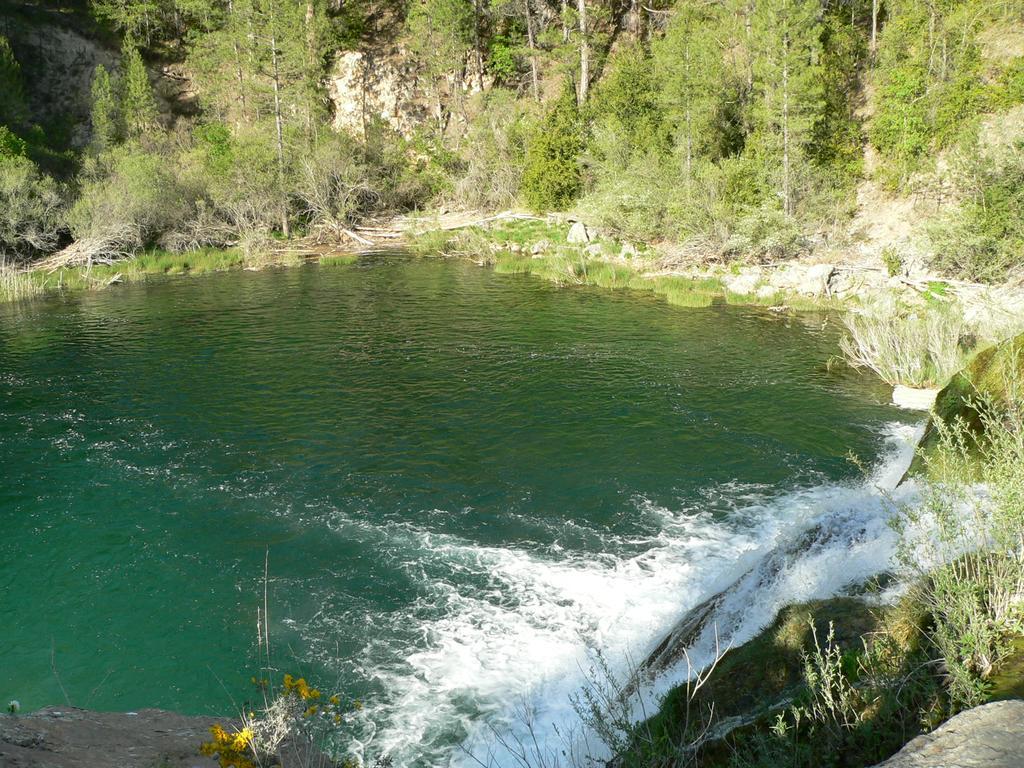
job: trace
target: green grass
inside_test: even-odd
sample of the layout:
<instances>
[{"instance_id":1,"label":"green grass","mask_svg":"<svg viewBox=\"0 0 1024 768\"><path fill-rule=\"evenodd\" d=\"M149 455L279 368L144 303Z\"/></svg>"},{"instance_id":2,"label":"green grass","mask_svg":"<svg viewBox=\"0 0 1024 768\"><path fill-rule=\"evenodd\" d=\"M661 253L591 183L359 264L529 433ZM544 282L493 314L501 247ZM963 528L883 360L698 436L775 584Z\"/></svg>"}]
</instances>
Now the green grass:
<instances>
[{"instance_id":1,"label":"green grass","mask_svg":"<svg viewBox=\"0 0 1024 768\"><path fill-rule=\"evenodd\" d=\"M318 262L322 266L342 266L354 264L359 260L358 254L352 253L347 253L343 254L333 254L321 257Z\"/></svg>"},{"instance_id":2,"label":"green grass","mask_svg":"<svg viewBox=\"0 0 1024 768\"><path fill-rule=\"evenodd\" d=\"M0 301L17 301L52 293L70 293L103 288L115 283L143 281L153 276L164 275L196 275L264 263L257 260L247 259L240 250L203 249L180 254L157 250L145 251L132 258L111 264L97 264L90 268L64 268L49 273L41 270L17 273L9 271L0 272Z\"/></svg>"}]
</instances>

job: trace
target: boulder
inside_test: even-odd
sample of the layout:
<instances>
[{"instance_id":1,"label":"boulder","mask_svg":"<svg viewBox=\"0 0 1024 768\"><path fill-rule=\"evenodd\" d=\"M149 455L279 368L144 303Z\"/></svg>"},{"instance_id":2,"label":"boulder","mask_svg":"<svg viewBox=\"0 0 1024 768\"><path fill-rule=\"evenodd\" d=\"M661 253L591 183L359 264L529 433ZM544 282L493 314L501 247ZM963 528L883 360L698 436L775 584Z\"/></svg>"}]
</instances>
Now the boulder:
<instances>
[{"instance_id":1,"label":"boulder","mask_svg":"<svg viewBox=\"0 0 1024 768\"><path fill-rule=\"evenodd\" d=\"M550 249L552 245L548 239L544 239L534 243L530 249L530 253L535 256L543 254Z\"/></svg>"},{"instance_id":2,"label":"boulder","mask_svg":"<svg viewBox=\"0 0 1024 768\"><path fill-rule=\"evenodd\" d=\"M831 282L836 272L834 265L830 264L817 264L809 267L805 270L803 277L796 289L800 293L811 296L831 296Z\"/></svg>"},{"instance_id":3,"label":"boulder","mask_svg":"<svg viewBox=\"0 0 1024 768\"><path fill-rule=\"evenodd\" d=\"M592 238L591 234L585 224L581 221L576 221L570 228L567 237L567 242L571 244L585 244L590 242Z\"/></svg>"},{"instance_id":4,"label":"boulder","mask_svg":"<svg viewBox=\"0 0 1024 768\"><path fill-rule=\"evenodd\" d=\"M624 259L628 259L636 257L639 253L637 248L632 244L628 242L623 242L621 247L619 256Z\"/></svg>"},{"instance_id":5,"label":"boulder","mask_svg":"<svg viewBox=\"0 0 1024 768\"><path fill-rule=\"evenodd\" d=\"M735 294L748 295L753 293L757 290L760 280L760 276L757 272L751 271L744 271L737 275L730 275L724 279L724 283L727 290Z\"/></svg>"},{"instance_id":6,"label":"boulder","mask_svg":"<svg viewBox=\"0 0 1024 768\"><path fill-rule=\"evenodd\" d=\"M1024 701L1015 700L991 703L960 713L931 733L919 736L911 741L893 757L880 764L875 768L1019 768L1024 765Z\"/></svg>"}]
</instances>

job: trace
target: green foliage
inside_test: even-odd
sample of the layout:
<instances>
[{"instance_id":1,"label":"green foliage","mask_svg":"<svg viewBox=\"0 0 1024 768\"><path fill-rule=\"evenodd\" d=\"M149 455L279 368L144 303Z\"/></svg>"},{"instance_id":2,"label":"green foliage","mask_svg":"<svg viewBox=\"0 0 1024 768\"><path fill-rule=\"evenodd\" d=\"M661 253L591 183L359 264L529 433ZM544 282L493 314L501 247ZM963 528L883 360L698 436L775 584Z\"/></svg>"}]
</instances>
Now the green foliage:
<instances>
[{"instance_id":1,"label":"green foliage","mask_svg":"<svg viewBox=\"0 0 1024 768\"><path fill-rule=\"evenodd\" d=\"M13 51L7 38L0 35L0 124L12 127L17 127L27 122L27 112L21 68L14 55Z\"/></svg>"},{"instance_id":2,"label":"green foliage","mask_svg":"<svg viewBox=\"0 0 1024 768\"><path fill-rule=\"evenodd\" d=\"M806 185L807 146L811 141L813 128L821 117L824 105L823 81L821 69L822 49L818 2L814 0L765 0L757 3L752 21L755 100L753 111L754 128L747 145L762 163L766 181L775 194L786 214L793 214Z\"/></svg>"},{"instance_id":3,"label":"green foliage","mask_svg":"<svg viewBox=\"0 0 1024 768\"><path fill-rule=\"evenodd\" d=\"M72 235L78 240L115 243L122 252L130 252L155 243L189 215L190 203L173 171L163 157L130 144L116 148L103 158L102 166L96 168L94 176L83 183L80 196L70 210L68 220Z\"/></svg>"},{"instance_id":4,"label":"green foliage","mask_svg":"<svg viewBox=\"0 0 1024 768\"><path fill-rule=\"evenodd\" d=\"M881 255L883 263L886 267L887 273L890 277L894 277L903 273L903 260L898 250L894 247L890 246L885 248Z\"/></svg>"},{"instance_id":5,"label":"green foliage","mask_svg":"<svg viewBox=\"0 0 1024 768\"><path fill-rule=\"evenodd\" d=\"M582 179L579 164L579 157L584 147L584 129L573 91L566 89L550 111L539 128L532 136L527 151L523 179L523 193L526 203L533 209L539 211L564 209L576 199L582 190Z\"/></svg>"},{"instance_id":6,"label":"green foliage","mask_svg":"<svg viewBox=\"0 0 1024 768\"><path fill-rule=\"evenodd\" d=\"M493 77L496 85L500 87L512 84L519 73L519 69L516 59L516 47L507 35L495 36L491 41L486 64L487 73Z\"/></svg>"},{"instance_id":7,"label":"green foliage","mask_svg":"<svg viewBox=\"0 0 1024 768\"><path fill-rule=\"evenodd\" d=\"M514 206L520 194L528 138L533 131L535 118L532 109L517 102L513 93L496 88L485 95L479 114L469 128L463 156L464 170L453 191L455 199L463 205L485 209L500 209Z\"/></svg>"},{"instance_id":8,"label":"green foliage","mask_svg":"<svg viewBox=\"0 0 1024 768\"><path fill-rule=\"evenodd\" d=\"M931 237L936 253L934 265L951 276L971 280L995 282L1024 267L1024 161L1020 154L1024 147L1024 141L1002 158L981 156L974 159L964 173L962 182L970 194L958 210L943 218L932 227Z\"/></svg>"},{"instance_id":9,"label":"green foliage","mask_svg":"<svg viewBox=\"0 0 1024 768\"><path fill-rule=\"evenodd\" d=\"M51 251L56 245L63 226L63 199L57 186L53 179L41 173L32 161L21 155L0 153L0 266L9 261L22 261ZM4 129L0 129L0 146L3 142Z\"/></svg>"},{"instance_id":10,"label":"green foliage","mask_svg":"<svg viewBox=\"0 0 1024 768\"><path fill-rule=\"evenodd\" d=\"M595 91L589 110L595 117L594 133L597 139L592 147L603 170L609 173L613 173L627 166L635 158L647 155L661 155L667 150L669 136L659 94L661 90L655 78L652 60L640 46L634 45L619 51L609 62L609 73Z\"/></svg>"},{"instance_id":11,"label":"green foliage","mask_svg":"<svg viewBox=\"0 0 1024 768\"><path fill-rule=\"evenodd\" d=\"M91 87L91 112L92 146L95 152L102 153L112 148L120 137L120 111L119 104L110 75L103 65L97 65Z\"/></svg>"},{"instance_id":12,"label":"green foliage","mask_svg":"<svg viewBox=\"0 0 1024 768\"><path fill-rule=\"evenodd\" d=\"M467 53L473 45L475 19L473 5L466 0L417 0L410 9L406 19L406 31L411 51L422 63L429 77L435 80L445 74L461 68Z\"/></svg>"},{"instance_id":13,"label":"green foliage","mask_svg":"<svg viewBox=\"0 0 1024 768\"><path fill-rule=\"evenodd\" d=\"M654 64L666 117L674 125L674 137L683 159L685 180L692 181L696 157L707 154L715 155L715 145L724 131L720 122L722 85L727 79L721 35L724 31L723 8L717 5L690 0L685 0L677 5L664 38L654 43Z\"/></svg>"},{"instance_id":14,"label":"green foliage","mask_svg":"<svg viewBox=\"0 0 1024 768\"><path fill-rule=\"evenodd\" d=\"M0 125L0 159L6 158L23 157L26 155L27 145L25 141L10 130L7 126Z\"/></svg>"},{"instance_id":15,"label":"green foliage","mask_svg":"<svg viewBox=\"0 0 1024 768\"><path fill-rule=\"evenodd\" d=\"M821 63L817 73L822 79L822 108L816 119L807 148L808 156L817 167L827 171L833 184L849 184L860 175L862 165L864 136L857 112L860 102L860 80L868 53L868 33L866 29L850 23L850 11L846 4L829 3L824 13L821 30ZM870 11L869 2L862 5L865 19Z\"/></svg>"},{"instance_id":16,"label":"green foliage","mask_svg":"<svg viewBox=\"0 0 1024 768\"><path fill-rule=\"evenodd\" d=\"M155 98L146 68L137 46L127 43L123 52L121 81L122 91L120 113L128 138L138 138L154 130L158 125L158 112Z\"/></svg>"},{"instance_id":17,"label":"green foliage","mask_svg":"<svg viewBox=\"0 0 1024 768\"><path fill-rule=\"evenodd\" d=\"M882 179L893 186L901 186L939 150L961 142L976 131L978 116L996 106L1016 103L1019 97L1016 64L1012 63L1001 72L989 73L981 56L978 35L995 11L995 6L975 0L956 0L935 4L915 0L894 7L881 35L878 63L872 74L877 93L875 114L869 125L868 136L887 162L882 171Z\"/></svg>"}]
</instances>

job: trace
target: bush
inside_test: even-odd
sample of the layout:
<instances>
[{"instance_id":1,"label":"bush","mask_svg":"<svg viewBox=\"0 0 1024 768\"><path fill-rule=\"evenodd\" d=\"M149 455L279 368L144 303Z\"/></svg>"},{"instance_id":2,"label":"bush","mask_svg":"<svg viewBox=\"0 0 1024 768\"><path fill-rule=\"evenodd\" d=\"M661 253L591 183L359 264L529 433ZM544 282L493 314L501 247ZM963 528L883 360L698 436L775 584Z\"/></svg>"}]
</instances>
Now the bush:
<instances>
[{"instance_id":1,"label":"bush","mask_svg":"<svg viewBox=\"0 0 1024 768\"><path fill-rule=\"evenodd\" d=\"M526 139L532 128L532 115L517 102L513 93L502 90L492 90L484 99L481 112L471 124L465 142L464 158L466 171L454 186L453 196L458 203L466 206L492 210L513 207L519 197L523 176L523 167L526 156Z\"/></svg>"},{"instance_id":2,"label":"bush","mask_svg":"<svg viewBox=\"0 0 1024 768\"><path fill-rule=\"evenodd\" d=\"M970 196L956 212L941 219L932 229L930 235L935 252L934 267L957 278L987 282L999 281L1024 266L1024 160L1019 153L1024 147L1022 143L1004 159L982 158L973 164L973 168L964 174L965 182L973 187Z\"/></svg>"},{"instance_id":3,"label":"bush","mask_svg":"<svg viewBox=\"0 0 1024 768\"><path fill-rule=\"evenodd\" d=\"M584 129L574 95L571 89L566 89L532 137L527 150L525 167L523 175L523 195L528 206L536 211L563 210L579 196L583 186L579 163L579 157L584 147Z\"/></svg>"},{"instance_id":4,"label":"bush","mask_svg":"<svg viewBox=\"0 0 1024 768\"><path fill-rule=\"evenodd\" d=\"M914 310L902 307L892 300L877 302L861 311L847 313L844 317L847 333L840 343L846 359L854 366L871 368L887 383L921 387L942 385L962 366L968 354L973 335L962 314L957 307L937 307Z\"/></svg>"},{"instance_id":5,"label":"bush","mask_svg":"<svg viewBox=\"0 0 1024 768\"><path fill-rule=\"evenodd\" d=\"M378 202L381 194L372 186L362 159L362 154L355 141L346 135L330 134L321 139L309 154L300 159L295 174L295 196L300 206L300 212L310 229L328 229L336 236L352 225Z\"/></svg>"},{"instance_id":6,"label":"bush","mask_svg":"<svg viewBox=\"0 0 1024 768\"><path fill-rule=\"evenodd\" d=\"M131 143L114 149L93 166L89 179L82 186L80 194L69 214L69 223L72 235L78 241L98 244L97 252L102 253L107 243L112 254L132 253L146 246L157 244L163 236L169 235L190 218L194 209L166 158Z\"/></svg>"},{"instance_id":7,"label":"bush","mask_svg":"<svg viewBox=\"0 0 1024 768\"><path fill-rule=\"evenodd\" d=\"M0 264L6 261L23 261L48 252L55 248L64 225L64 208L62 196L55 181L51 177L43 175L29 159L21 156L0 153Z\"/></svg>"}]
</instances>

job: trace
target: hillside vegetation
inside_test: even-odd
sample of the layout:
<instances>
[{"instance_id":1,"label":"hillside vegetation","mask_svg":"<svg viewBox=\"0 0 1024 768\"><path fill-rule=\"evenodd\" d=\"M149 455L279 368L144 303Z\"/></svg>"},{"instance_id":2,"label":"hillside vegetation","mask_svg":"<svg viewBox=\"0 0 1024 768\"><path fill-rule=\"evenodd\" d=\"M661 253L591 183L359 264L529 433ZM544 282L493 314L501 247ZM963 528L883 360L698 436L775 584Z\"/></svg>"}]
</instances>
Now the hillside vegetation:
<instances>
[{"instance_id":1,"label":"hillside vegetation","mask_svg":"<svg viewBox=\"0 0 1024 768\"><path fill-rule=\"evenodd\" d=\"M0 115L0 263L10 266L91 264L156 248L176 252L239 245L248 252L264 249L272 239L312 234L336 240L364 217L432 207L571 209L618 237L680 244L686 251L717 259L779 260L846 237L859 185L866 177L894 193L941 197L944 205L928 233L933 266L952 277L1000 282L1018 270L1024 237L1024 131L1013 118L1024 99L1024 2L892 0L680 0L673 5L581 0L415 0L409 3L337 3L326 0L95 0L12 4L0 29ZM425 118L403 136L380 115L366 114L357 136L334 132L327 83L340 51L382 49L395 45ZM20 66L32 51L25 30L44 31L68 23L108 48L111 57L92 72L87 125L41 116L36 70ZM154 92L155 73L172 71L186 83L177 102ZM44 93L52 107L75 94ZM897 271L901 253L886 255Z\"/></svg>"}]
</instances>

